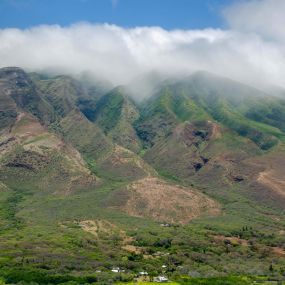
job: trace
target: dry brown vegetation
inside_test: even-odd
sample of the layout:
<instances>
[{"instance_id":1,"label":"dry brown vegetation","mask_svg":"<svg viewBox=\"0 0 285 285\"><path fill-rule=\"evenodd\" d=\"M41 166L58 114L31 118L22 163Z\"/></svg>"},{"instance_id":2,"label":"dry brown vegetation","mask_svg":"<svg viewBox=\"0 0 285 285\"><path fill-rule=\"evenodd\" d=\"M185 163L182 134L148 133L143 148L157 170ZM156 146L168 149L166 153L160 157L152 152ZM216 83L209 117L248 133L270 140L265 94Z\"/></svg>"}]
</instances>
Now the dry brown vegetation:
<instances>
[{"instance_id":1,"label":"dry brown vegetation","mask_svg":"<svg viewBox=\"0 0 285 285\"><path fill-rule=\"evenodd\" d=\"M169 184L156 177L147 177L130 184L125 191L127 191L127 199L124 205L119 208L131 216L142 217L147 217L157 221L162 221L174 223L187 223L193 219L203 215L215 216L221 213L218 203L206 196L193 190L195 189L186 188L176 185Z\"/></svg>"},{"instance_id":2,"label":"dry brown vegetation","mask_svg":"<svg viewBox=\"0 0 285 285\"><path fill-rule=\"evenodd\" d=\"M284 155L283 151L275 151L277 152L270 153L263 156L246 161L247 166L249 170L248 178L251 182L250 188L251 194L255 196L258 200L262 201L262 200L268 203L272 203L279 208L284 209L285 205L285 170Z\"/></svg>"},{"instance_id":3,"label":"dry brown vegetation","mask_svg":"<svg viewBox=\"0 0 285 285\"><path fill-rule=\"evenodd\" d=\"M116 233L116 234L120 235L124 235L124 232L120 230L113 224L106 220L101 220L97 219L99 220L88 220L80 221L78 224L82 229L83 230L87 232L92 234L95 238L99 238L99 236L103 234L106 235L112 235Z\"/></svg>"},{"instance_id":4,"label":"dry brown vegetation","mask_svg":"<svg viewBox=\"0 0 285 285\"><path fill-rule=\"evenodd\" d=\"M221 242L234 246L241 245L239 246L247 247L251 246L251 241L237 237L228 237L221 235L215 235L213 238L215 242ZM257 246L271 254L279 256L285 256L285 250L281 247L274 246L276 247L262 245L260 244L255 244L255 248Z\"/></svg>"}]
</instances>

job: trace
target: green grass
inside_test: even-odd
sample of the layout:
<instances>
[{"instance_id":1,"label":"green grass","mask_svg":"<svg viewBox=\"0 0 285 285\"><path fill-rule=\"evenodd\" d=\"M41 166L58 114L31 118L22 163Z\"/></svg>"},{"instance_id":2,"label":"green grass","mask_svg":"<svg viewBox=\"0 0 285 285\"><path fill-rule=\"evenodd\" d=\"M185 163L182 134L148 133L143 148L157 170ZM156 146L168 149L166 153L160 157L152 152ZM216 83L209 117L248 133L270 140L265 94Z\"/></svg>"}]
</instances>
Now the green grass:
<instances>
[{"instance_id":1,"label":"green grass","mask_svg":"<svg viewBox=\"0 0 285 285\"><path fill-rule=\"evenodd\" d=\"M255 284L253 278L243 277L235 276L231 277L225 277L205 278L188 278L190 277L182 278L182 279L180 284L198 285L224 285L250 285Z\"/></svg>"},{"instance_id":2,"label":"green grass","mask_svg":"<svg viewBox=\"0 0 285 285\"><path fill-rule=\"evenodd\" d=\"M104 134L98 127L89 121L79 112L73 111L61 121L59 125L61 133L67 141L77 148L83 155L90 157L90 159L98 159L103 156L109 153L112 148L112 143Z\"/></svg>"},{"instance_id":3,"label":"green grass","mask_svg":"<svg viewBox=\"0 0 285 285\"><path fill-rule=\"evenodd\" d=\"M278 283L278 281L266 281L266 278L258 278L242 276L229 276L231 277L227 277L205 278L195 278L187 277L179 278L177 282L174 282L170 281L163 284L174 285L208 285L248 285L259 284L263 285L276 284L280 284L281 285L285 283L281 281ZM128 285L132 285L136 284L141 285L152 285L159 284L156 282L142 281L134 282L120 282L116 284L122 285L124 284Z\"/></svg>"},{"instance_id":4,"label":"green grass","mask_svg":"<svg viewBox=\"0 0 285 285\"><path fill-rule=\"evenodd\" d=\"M120 282L116 284L120 285L124 285L124 284L128 285L132 285L136 284L141 285L156 285L159 283L155 282L140 281L136 282L134 281L132 282ZM164 284L173 285L179 285L180 283L175 282L171 282L171 281Z\"/></svg>"},{"instance_id":5,"label":"green grass","mask_svg":"<svg viewBox=\"0 0 285 285\"><path fill-rule=\"evenodd\" d=\"M107 133L113 129L117 124L121 116L122 109L124 102L124 97L119 90L118 91L117 89L104 96L98 101L95 112L95 122Z\"/></svg>"}]
</instances>

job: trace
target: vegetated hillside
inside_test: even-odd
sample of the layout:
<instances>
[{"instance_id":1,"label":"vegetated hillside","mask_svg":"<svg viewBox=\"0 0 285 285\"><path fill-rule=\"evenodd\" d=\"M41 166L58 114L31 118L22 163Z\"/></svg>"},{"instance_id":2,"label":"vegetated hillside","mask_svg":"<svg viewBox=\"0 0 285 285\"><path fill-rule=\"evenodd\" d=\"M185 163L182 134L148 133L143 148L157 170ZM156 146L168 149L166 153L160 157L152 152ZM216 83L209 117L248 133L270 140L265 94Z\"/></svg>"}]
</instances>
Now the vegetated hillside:
<instances>
[{"instance_id":1,"label":"vegetated hillside","mask_svg":"<svg viewBox=\"0 0 285 285\"><path fill-rule=\"evenodd\" d=\"M205 187L204 191L212 195L218 194L219 198L225 199L224 191L228 188L234 186L243 189L244 194L253 197L251 186L254 180L254 173L258 172L257 167L250 164L246 160L252 157L259 156L268 152L278 152L282 161L284 160L283 152L279 150L284 140L284 134L281 127L277 129L277 125L282 126L282 107L284 103L281 99L270 97L262 92L230 80L200 72L173 84L163 86L161 90L145 103L140 117L135 123L136 130L145 147L144 158L161 174L177 181L195 184L199 187ZM284 200L280 203L268 197L264 199L255 194L257 201L267 206L270 199L271 206L277 206L284 211ZM266 125L260 117L272 117L272 106L279 106L279 117L275 115L275 122ZM256 114L257 107L261 110L258 118Z\"/></svg>"},{"instance_id":2,"label":"vegetated hillside","mask_svg":"<svg viewBox=\"0 0 285 285\"><path fill-rule=\"evenodd\" d=\"M29 112L35 116L44 124L49 124L55 119L55 115L52 108L43 98L30 78L23 70L16 68L4 68L0 70L1 86L1 92L0 96L1 100L1 126L8 127L15 122L17 115L16 109L18 107L27 112Z\"/></svg>"},{"instance_id":3,"label":"vegetated hillside","mask_svg":"<svg viewBox=\"0 0 285 285\"><path fill-rule=\"evenodd\" d=\"M156 93L143 102L135 102L126 95L128 88L118 87L103 94L94 91L95 85L66 76L48 77L43 75L29 74L18 68L5 68L0 70L0 246L0 275L7 284L15 284L22 281L44 284L59 284L70 281L79 284L96 282L103 284L132 280L140 271L148 271L150 278L164 273L182 283L186 275L200 277L235 275L249 275L245 285L262 275L280 278L284 272L285 240L285 210L284 99L271 97L260 91L230 80L199 72L183 79L160 82L155 87ZM118 266L125 271L118 274L110 270Z\"/></svg>"},{"instance_id":4,"label":"vegetated hillside","mask_svg":"<svg viewBox=\"0 0 285 285\"><path fill-rule=\"evenodd\" d=\"M124 94L124 90L121 86L108 93L104 96L98 101L95 109L93 121L98 124L107 135L115 142L122 146L130 149L136 152L138 152L140 148L140 142L134 129L133 126L134 121L139 117L139 113L133 101Z\"/></svg>"},{"instance_id":5,"label":"vegetated hillside","mask_svg":"<svg viewBox=\"0 0 285 285\"><path fill-rule=\"evenodd\" d=\"M235 82L230 80L217 77L204 73L197 73L181 81L165 87L157 96L160 101L165 104L168 98L172 96L177 101L183 100L178 98L184 98L191 99L200 110L197 114L202 115L201 109L213 118L213 119L236 132L241 136L247 137L257 144L262 149L266 150L277 144L276 136L283 138L283 133L277 128L262 124L262 120L256 114L258 107L260 110L260 114L264 114L264 118L270 117L270 102L274 106L273 101L277 105L283 106L283 101L278 99L270 100L267 95L255 89ZM181 104L174 102L167 108L177 114L177 110L183 116L183 120L196 119L189 116L189 107L182 110L177 109ZM276 126L282 122L282 115L275 118L276 122L271 122L272 126ZM251 114L251 108L255 105L255 109ZM280 107L279 113L282 113L282 107ZM196 113L192 111L191 114Z\"/></svg>"},{"instance_id":6,"label":"vegetated hillside","mask_svg":"<svg viewBox=\"0 0 285 285\"><path fill-rule=\"evenodd\" d=\"M64 195L78 188L96 185L96 177L90 173L79 152L69 145L67 145L60 139L45 129L36 118L29 114L20 112L15 123L11 128L9 132L5 133L1 136L1 179L4 184L9 187L19 187L31 192L36 191L62 194Z\"/></svg>"},{"instance_id":7,"label":"vegetated hillside","mask_svg":"<svg viewBox=\"0 0 285 285\"><path fill-rule=\"evenodd\" d=\"M94 124L87 119L79 110L73 110L65 117L55 126L56 130L69 142L75 146L80 152L88 157L88 158L97 159L106 155L113 147L112 142L104 135L103 131Z\"/></svg>"},{"instance_id":8,"label":"vegetated hillside","mask_svg":"<svg viewBox=\"0 0 285 285\"><path fill-rule=\"evenodd\" d=\"M79 82L74 79L67 76L59 76L59 77L37 81L39 87L47 101L53 106L58 115L62 117L66 115L71 111L75 109L81 100L86 100L90 99L87 92L80 82Z\"/></svg>"}]
</instances>

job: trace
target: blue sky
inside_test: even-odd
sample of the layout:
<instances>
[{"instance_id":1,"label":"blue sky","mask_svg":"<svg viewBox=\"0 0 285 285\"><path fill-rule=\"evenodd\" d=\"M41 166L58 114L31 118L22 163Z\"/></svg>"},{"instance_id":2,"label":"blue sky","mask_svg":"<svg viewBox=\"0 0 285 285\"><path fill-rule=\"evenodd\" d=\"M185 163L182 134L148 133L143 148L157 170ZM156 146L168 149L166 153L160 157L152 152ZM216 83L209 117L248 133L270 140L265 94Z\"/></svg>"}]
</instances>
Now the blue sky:
<instances>
[{"instance_id":1,"label":"blue sky","mask_svg":"<svg viewBox=\"0 0 285 285\"><path fill-rule=\"evenodd\" d=\"M211 27L215 28L225 26L222 18L220 12L223 7L231 4L235 0L0 0L0 28L14 27L21 28L27 28L43 24L57 24L65 26L81 21L85 21L93 23L106 23L115 24L124 27L147 26L159 26L168 29L197 29Z\"/></svg>"}]
</instances>

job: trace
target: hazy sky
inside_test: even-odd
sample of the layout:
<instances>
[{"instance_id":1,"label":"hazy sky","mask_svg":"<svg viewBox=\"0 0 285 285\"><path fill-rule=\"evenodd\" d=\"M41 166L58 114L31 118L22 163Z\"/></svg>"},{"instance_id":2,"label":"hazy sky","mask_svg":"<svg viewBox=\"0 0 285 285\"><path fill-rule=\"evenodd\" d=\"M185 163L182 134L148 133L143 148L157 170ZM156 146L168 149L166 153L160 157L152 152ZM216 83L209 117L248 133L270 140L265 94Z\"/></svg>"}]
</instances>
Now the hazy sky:
<instances>
[{"instance_id":1,"label":"hazy sky","mask_svg":"<svg viewBox=\"0 0 285 285\"><path fill-rule=\"evenodd\" d=\"M97 76L106 78L116 84L124 84L140 74L155 70L172 74L183 72L187 74L196 70L205 70L260 87L267 84L285 86L285 16L285 0L212 1L190 0L84 0L0 0L0 21L2 28L0 32L0 66L19 66L32 71L52 70L58 73L68 73L77 74L84 71L88 71Z\"/></svg>"}]
</instances>

